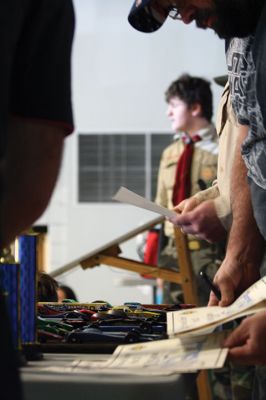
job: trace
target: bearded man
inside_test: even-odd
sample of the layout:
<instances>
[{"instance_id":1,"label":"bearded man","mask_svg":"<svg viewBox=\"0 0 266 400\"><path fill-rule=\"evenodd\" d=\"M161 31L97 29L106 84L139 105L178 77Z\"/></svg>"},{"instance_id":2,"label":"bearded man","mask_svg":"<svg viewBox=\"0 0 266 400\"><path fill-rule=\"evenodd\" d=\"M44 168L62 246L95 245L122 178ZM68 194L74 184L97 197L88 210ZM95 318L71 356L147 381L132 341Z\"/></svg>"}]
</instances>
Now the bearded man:
<instances>
[{"instance_id":1,"label":"bearded man","mask_svg":"<svg viewBox=\"0 0 266 400\"><path fill-rule=\"evenodd\" d=\"M231 201L233 220L229 236L226 257L213 281L220 289L222 296L220 303L211 291L209 304L229 305L237 296L259 278L259 268L265 248L266 230L266 95L265 87L266 81L265 65L266 61L266 7L265 0L136 0L129 14L129 22L135 28L143 32L153 32L160 28L168 16L188 24L195 20L197 27L205 29L211 28L222 38L226 39L226 55L232 105L239 124L238 138L232 174ZM264 341L266 330L266 312L262 312L247 319L226 339L225 345L230 348L229 355L231 359L243 364L266 364L266 347ZM192 214L178 214L172 222L188 233L203 235L204 225L200 231L196 231ZM253 398L265 398L263 394L258 394Z\"/></svg>"}]
</instances>

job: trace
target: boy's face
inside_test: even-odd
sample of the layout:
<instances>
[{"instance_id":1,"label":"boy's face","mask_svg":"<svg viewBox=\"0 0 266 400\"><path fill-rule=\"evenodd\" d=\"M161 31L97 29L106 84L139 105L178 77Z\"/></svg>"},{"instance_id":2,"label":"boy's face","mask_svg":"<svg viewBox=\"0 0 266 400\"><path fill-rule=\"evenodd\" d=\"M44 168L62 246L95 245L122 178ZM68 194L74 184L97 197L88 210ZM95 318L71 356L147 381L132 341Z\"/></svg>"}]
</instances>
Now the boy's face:
<instances>
[{"instance_id":1,"label":"boy's face","mask_svg":"<svg viewBox=\"0 0 266 400\"><path fill-rule=\"evenodd\" d=\"M167 115L171 123L171 127L172 129L175 133L182 132L188 132L191 128L193 119L192 113L187 104L179 98L177 97L173 97L169 100L167 110Z\"/></svg>"}]
</instances>

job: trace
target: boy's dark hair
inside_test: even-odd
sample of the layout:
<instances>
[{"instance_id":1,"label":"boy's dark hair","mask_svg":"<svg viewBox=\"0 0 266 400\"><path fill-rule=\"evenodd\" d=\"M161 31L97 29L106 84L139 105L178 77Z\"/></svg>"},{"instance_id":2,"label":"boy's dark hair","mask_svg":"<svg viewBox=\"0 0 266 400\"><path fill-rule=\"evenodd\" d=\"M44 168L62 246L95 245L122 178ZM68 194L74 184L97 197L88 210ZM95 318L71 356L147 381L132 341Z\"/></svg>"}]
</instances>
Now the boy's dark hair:
<instances>
[{"instance_id":1,"label":"boy's dark hair","mask_svg":"<svg viewBox=\"0 0 266 400\"><path fill-rule=\"evenodd\" d=\"M57 293L58 285L57 281L47 274L42 272L41 271L38 275L38 284L37 297L37 301L42 302L56 302L58 301L58 297Z\"/></svg>"},{"instance_id":2,"label":"boy's dark hair","mask_svg":"<svg viewBox=\"0 0 266 400\"><path fill-rule=\"evenodd\" d=\"M210 122L212 117L213 112L212 101L212 93L210 87L210 82L202 78L197 77L193 77L188 74L183 74L169 86L165 93L165 98L167 103L169 103L170 99L174 97L178 97L187 104L189 108L194 104L197 103L201 105L202 112L201 116L205 118Z\"/></svg>"},{"instance_id":3,"label":"boy's dark hair","mask_svg":"<svg viewBox=\"0 0 266 400\"><path fill-rule=\"evenodd\" d=\"M58 288L62 290L65 294L66 298L65 296L66 299L71 299L77 301L77 297L74 291L71 287L64 285L59 285L59 287Z\"/></svg>"}]
</instances>

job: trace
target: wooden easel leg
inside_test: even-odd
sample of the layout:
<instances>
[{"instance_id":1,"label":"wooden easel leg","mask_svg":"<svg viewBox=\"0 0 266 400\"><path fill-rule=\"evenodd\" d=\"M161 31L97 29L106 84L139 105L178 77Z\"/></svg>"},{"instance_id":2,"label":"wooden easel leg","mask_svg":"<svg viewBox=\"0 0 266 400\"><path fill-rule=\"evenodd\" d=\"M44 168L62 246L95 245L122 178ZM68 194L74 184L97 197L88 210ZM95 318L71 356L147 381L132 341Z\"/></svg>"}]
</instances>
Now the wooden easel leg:
<instances>
[{"instance_id":1,"label":"wooden easel leg","mask_svg":"<svg viewBox=\"0 0 266 400\"><path fill-rule=\"evenodd\" d=\"M211 400L212 398L211 390L210 388L208 376L208 371L206 370L201 370L197 378L198 400Z\"/></svg>"}]
</instances>

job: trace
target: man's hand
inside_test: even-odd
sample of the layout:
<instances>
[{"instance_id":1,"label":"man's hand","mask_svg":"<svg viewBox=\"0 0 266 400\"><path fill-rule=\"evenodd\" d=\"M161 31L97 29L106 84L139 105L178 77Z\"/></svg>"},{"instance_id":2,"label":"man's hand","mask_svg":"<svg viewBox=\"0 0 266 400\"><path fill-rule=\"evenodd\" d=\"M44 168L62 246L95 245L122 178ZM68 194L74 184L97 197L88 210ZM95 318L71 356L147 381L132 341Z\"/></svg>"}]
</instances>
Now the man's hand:
<instances>
[{"instance_id":1,"label":"man's hand","mask_svg":"<svg viewBox=\"0 0 266 400\"><path fill-rule=\"evenodd\" d=\"M197 207L200 203L198 199L194 197L190 197L180 202L174 209L177 213L179 213L183 214L187 212L191 211Z\"/></svg>"},{"instance_id":2,"label":"man's hand","mask_svg":"<svg viewBox=\"0 0 266 400\"><path fill-rule=\"evenodd\" d=\"M266 348L265 344L266 328L266 311L262 311L251 317L244 319L238 327L230 334L228 338L224 341L223 346L229 348L229 359L236 362L240 364L258 365L262 365L266 364Z\"/></svg>"},{"instance_id":3,"label":"man's hand","mask_svg":"<svg viewBox=\"0 0 266 400\"><path fill-rule=\"evenodd\" d=\"M180 212L183 208L182 214L178 214L173 218L169 219L173 224L181 228L184 233L197 235L196 236L201 239L204 239L209 242L213 243L225 239L227 235L227 233L217 215L213 200L208 200L201 203L198 206L194 207L196 200L193 198L181 203L176 207L176 211Z\"/></svg>"},{"instance_id":4,"label":"man's hand","mask_svg":"<svg viewBox=\"0 0 266 400\"><path fill-rule=\"evenodd\" d=\"M216 297L211 291L208 305L211 306L217 305L222 306L227 306L231 304L241 293L249 287L260 278L258 265L256 264L256 260L254 260L254 264L251 260L248 264L242 263L242 259L237 259L230 257L228 253L225 258L214 278L213 283L219 288L222 297L220 302Z\"/></svg>"}]
</instances>

